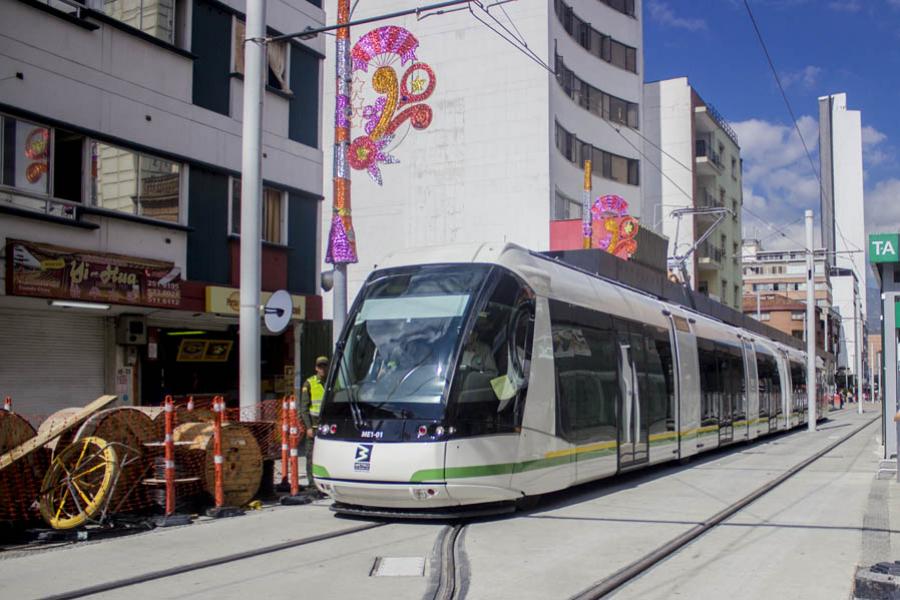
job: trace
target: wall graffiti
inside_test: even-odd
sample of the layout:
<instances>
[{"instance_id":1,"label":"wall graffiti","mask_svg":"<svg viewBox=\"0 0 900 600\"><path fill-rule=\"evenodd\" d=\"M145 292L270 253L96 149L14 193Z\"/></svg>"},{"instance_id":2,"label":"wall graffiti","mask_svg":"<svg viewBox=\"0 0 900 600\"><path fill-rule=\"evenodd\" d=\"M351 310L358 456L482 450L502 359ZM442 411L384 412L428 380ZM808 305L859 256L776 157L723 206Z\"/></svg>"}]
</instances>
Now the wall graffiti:
<instances>
[{"instance_id":1,"label":"wall graffiti","mask_svg":"<svg viewBox=\"0 0 900 600\"><path fill-rule=\"evenodd\" d=\"M386 26L371 31L360 38L351 50L354 77L351 113L354 126L366 132L352 140L349 150L349 163L354 170L365 170L378 185L383 185L381 166L400 163L393 154L412 129L424 130L432 123L433 109L425 102L432 94L436 85L436 77L431 67L416 57L419 42L408 30L395 26ZM402 75L394 68L399 60ZM370 66L375 68L370 75ZM377 96L371 101L372 93Z\"/></svg>"}]
</instances>

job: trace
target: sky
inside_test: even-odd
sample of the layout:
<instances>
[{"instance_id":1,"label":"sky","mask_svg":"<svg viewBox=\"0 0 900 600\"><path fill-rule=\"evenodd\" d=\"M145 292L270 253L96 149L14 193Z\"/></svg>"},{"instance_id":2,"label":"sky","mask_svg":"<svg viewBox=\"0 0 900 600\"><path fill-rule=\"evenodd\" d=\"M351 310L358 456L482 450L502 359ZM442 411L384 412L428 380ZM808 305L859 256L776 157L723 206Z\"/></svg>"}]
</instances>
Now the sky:
<instances>
[{"instance_id":1,"label":"sky","mask_svg":"<svg viewBox=\"0 0 900 600\"><path fill-rule=\"evenodd\" d=\"M685 75L704 100L714 105L737 132L744 162L744 237L760 238L768 250L804 245L803 210L810 207L815 210L818 240L819 185L758 40L742 0L644 0L644 73L646 82ZM900 232L900 122L894 113L900 102L900 0L748 0L797 119L798 125L818 171L818 96L845 91L849 109L862 111L866 231Z\"/></svg>"}]
</instances>

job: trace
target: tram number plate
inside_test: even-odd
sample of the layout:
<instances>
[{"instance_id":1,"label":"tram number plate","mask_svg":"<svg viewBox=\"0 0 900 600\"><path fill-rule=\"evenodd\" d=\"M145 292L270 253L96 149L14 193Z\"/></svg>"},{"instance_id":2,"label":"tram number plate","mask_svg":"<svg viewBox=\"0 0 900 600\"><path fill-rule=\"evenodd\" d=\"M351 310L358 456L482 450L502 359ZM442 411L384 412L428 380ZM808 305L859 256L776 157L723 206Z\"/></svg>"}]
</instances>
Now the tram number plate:
<instances>
[{"instance_id":1,"label":"tram number plate","mask_svg":"<svg viewBox=\"0 0 900 600\"><path fill-rule=\"evenodd\" d=\"M373 444L358 444L356 448L354 463L354 471L368 472L370 469L370 465L373 448Z\"/></svg>"}]
</instances>

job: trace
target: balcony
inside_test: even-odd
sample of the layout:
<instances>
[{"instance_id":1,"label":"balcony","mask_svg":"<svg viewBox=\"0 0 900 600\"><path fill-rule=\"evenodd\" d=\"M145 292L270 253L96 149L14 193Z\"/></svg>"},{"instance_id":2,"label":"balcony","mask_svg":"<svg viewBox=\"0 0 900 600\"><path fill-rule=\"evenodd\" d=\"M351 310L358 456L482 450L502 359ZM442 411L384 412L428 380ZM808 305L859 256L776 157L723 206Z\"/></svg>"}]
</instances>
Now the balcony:
<instances>
[{"instance_id":1,"label":"balcony","mask_svg":"<svg viewBox=\"0 0 900 600\"><path fill-rule=\"evenodd\" d=\"M696 162L698 174L702 176L710 176L715 177L721 174L724 170L724 166L720 154L715 150L714 145L710 139L701 138L696 140L695 147Z\"/></svg>"},{"instance_id":2,"label":"balcony","mask_svg":"<svg viewBox=\"0 0 900 600\"><path fill-rule=\"evenodd\" d=\"M74 222L78 220L78 204L38 194L33 194L26 191L5 187L0 187L0 207L7 207L14 211L25 211L38 213L56 219L62 219Z\"/></svg>"},{"instance_id":3,"label":"balcony","mask_svg":"<svg viewBox=\"0 0 900 600\"><path fill-rule=\"evenodd\" d=\"M725 259L725 253L724 249L705 241L698 246L697 250L698 264L701 269L705 267L709 269L719 269Z\"/></svg>"}]
</instances>

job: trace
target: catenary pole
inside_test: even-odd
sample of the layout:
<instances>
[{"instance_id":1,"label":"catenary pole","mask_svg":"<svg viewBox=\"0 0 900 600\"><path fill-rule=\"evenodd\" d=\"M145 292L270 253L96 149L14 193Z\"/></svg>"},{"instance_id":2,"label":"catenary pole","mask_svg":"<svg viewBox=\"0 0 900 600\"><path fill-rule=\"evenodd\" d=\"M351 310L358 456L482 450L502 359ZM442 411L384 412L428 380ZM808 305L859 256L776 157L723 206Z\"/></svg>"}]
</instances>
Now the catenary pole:
<instances>
[{"instance_id":1,"label":"catenary pole","mask_svg":"<svg viewBox=\"0 0 900 600\"><path fill-rule=\"evenodd\" d=\"M336 93L334 135L333 182L333 204L332 219L325 261L334 265L333 281L333 342L337 342L346 318L348 305L347 264L358 262L356 243L351 214L351 186L348 156L350 139L350 105L352 73L348 26L336 31ZM337 0L337 25L349 23L350 9L350 0Z\"/></svg>"},{"instance_id":2,"label":"catenary pole","mask_svg":"<svg viewBox=\"0 0 900 600\"><path fill-rule=\"evenodd\" d=\"M262 161L261 142L263 95L263 79L266 58L265 27L265 0L247 0L244 51L244 69L241 201L239 355L240 367L239 396L242 419L253 419L252 412L259 402L260 388L260 316L261 258L261 202L262 182L261 165Z\"/></svg>"},{"instance_id":3,"label":"catenary pole","mask_svg":"<svg viewBox=\"0 0 900 600\"><path fill-rule=\"evenodd\" d=\"M812 432L816 430L816 352L815 287L814 245L813 228L813 210L806 209L805 214L807 257L806 305L807 349L807 377L808 431Z\"/></svg>"},{"instance_id":4,"label":"catenary pole","mask_svg":"<svg viewBox=\"0 0 900 600\"><path fill-rule=\"evenodd\" d=\"M855 335L857 340L856 347L856 366L857 374L856 383L857 393L856 391L857 400L858 414L863 414L863 398L862 394L863 386L863 354L864 344L863 337L862 316L861 295L857 293L854 303L855 320L854 324L856 330Z\"/></svg>"}]
</instances>

